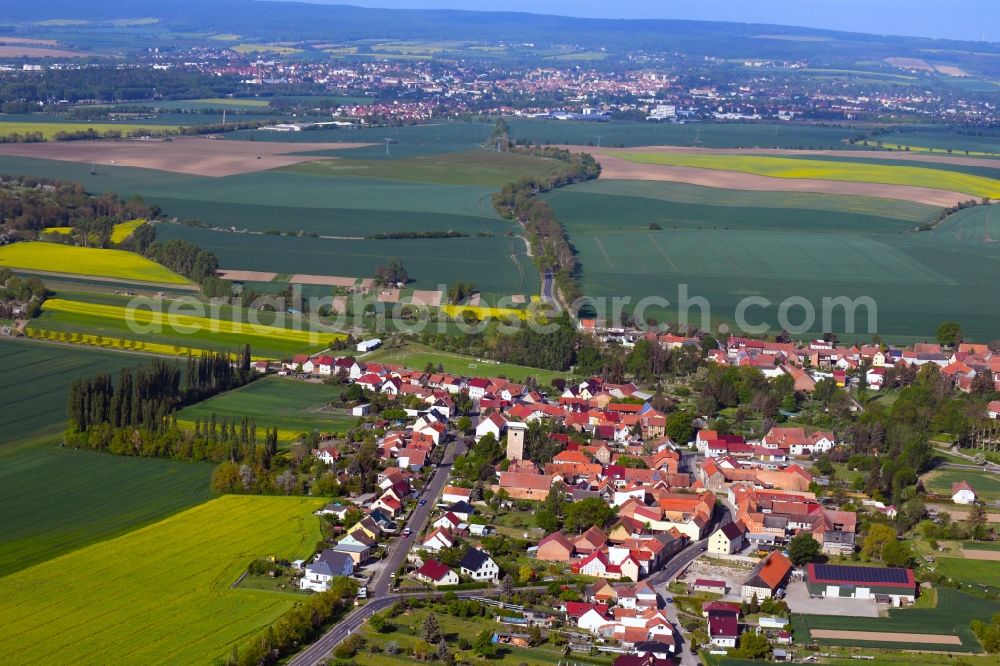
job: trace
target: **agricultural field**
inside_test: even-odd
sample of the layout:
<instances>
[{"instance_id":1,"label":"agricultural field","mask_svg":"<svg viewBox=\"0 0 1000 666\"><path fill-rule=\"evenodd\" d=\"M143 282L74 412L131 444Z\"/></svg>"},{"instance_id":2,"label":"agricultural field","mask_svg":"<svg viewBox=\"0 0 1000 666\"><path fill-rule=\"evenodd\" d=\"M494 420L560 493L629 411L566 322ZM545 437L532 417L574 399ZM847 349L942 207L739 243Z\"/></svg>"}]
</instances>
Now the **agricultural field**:
<instances>
[{"instance_id":1,"label":"agricultural field","mask_svg":"<svg viewBox=\"0 0 1000 666\"><path fill-rule=\"evenodd\" d=\"M970 155L1000 156L1000 137L995 130L984 129L980 130L957 131L950 127L930 126L918 126L913 128L903 127L887 133L878 135L877 139L882 141L885 147L908 147L912 150L928 151L958 154L964 154L968 150Z\"/></svg>"},{"instance_id":2,"label":"agricultural field","mask_svg":"<svg viewBox=\"0 0 1000 666\"><path fill-rule=\"evenodd\" d=\"M969 625L973 619L987 620L995 613L1000 611L999 603L946 588L939 588L937 592L938 602L936 608L891 609L887 618L864 618L858 617L796 614L792 616L792 627L797 643L816 642L825 645L857 645L863 647L907 649L927 649L928 645L920 642L900 643L819 638L811 637L810 630L818 629L896 633L947 635L958 636L962 645L933 645L933 651L982 653L982 648L972 633Z\"/></svg>"},{"instance_id":3,"label":"agricultural field","mask_svg":"<svg viewBox=\"0 0 1000 666\"><path fill-rule=\"evenodd\" d=\"M109 130L120 132L122 136L134 133L180 129L179 126L153 123L142 124L109 122L41 122L9 121L0 118L0 137L15 134L26 134L41 133L45 140L52 140L59 132L79 132L91 129L102 134Z\"/></svg>"},{"instance_id":4,"label":"agricultural field","mask_svg":"<svg viewBox=\"0 0 1000 666\"><path fill-rule=\"evenodd\" d=\"M429 365L442 366L445 372L467 376L496 377L502 375L514 381L523 381L525 377L532 376L542 385L549 385L554 378L568 378L569 374L554 371L474 359L470 357L440 351L415 343L408 343L398 347L384 347L364 356L364 361L404 365L411 368L421 370Z\"/></svg>"},{"instance_id":5,"label":"agricultural field","mask_svg":"<svg viewBox=\"0 0 1000 666\"><path fill-rule=\"evenodd\" d=\"M120 368L140 365L144 359L135 355L30 342L12 339L0 339L0 364L5 370L0 376L0 393L4 398L0 403L0 453L17 448L21 444L59 435L65 427L66 397L72 380L101 373L115 374Z\"/></svg>"},{"instance_id":6,"label":"agricultural field","mask_svg":"<svg viewBox=\"0 0 1000 666\"><path fill-rule=\"evenodd\" d=\"M207 422L214 414L218 419L240 420L245 417L255 418L258 429L278 427L279 439L286 442L295 440L304 433L318 431L323 433L344 432L355 425L358 419L350 415L338 400L346 388L279 377L266 377L239 389L225 393L184 409L178 413L178 422L191 428L197 418Z\"/></svg>"},{"instance_id":7,"label":"agricultural field","mask_svg":"<svg viewBox=\"0 0 1000 666\"><path fill-rule=\"evenodd\" d=\"M654 295L669 299L671 306L654 305L647 314L675 321L680 285L687 285L689 297L701 296L709 300L712 326L732 324L742 298L763 295L772 305L752 308L746 313L749 325L768 324L774 332L782 328L777 319L778 303L790 297L805 297L817 311L809 332L822 332L822 298L871 297L877 305L877 333L901 343L932 337L940 320L959 320L968 339L992 339L1000 326L1000 316L981 305L1000 300L1000 285L982 279L1000 259L1000 246L956 240L945 233L913 231L938 213L935 207L870 198L798 193L743 192L670 183L600 180L566 188L546 195L579 254L584 293L598 297L629 296L634 300ZM853 339L841 333L841 339L869 340L867 311L859 308ZM829 318L833 330L844 331L844 308L836 308ZM787 318L796 326L804 321L800 306ZM692 305L689 318L699 325L701 309Z\"/></svg>"},{"instance_id":8,"label":"agricultural field","mask_svg":"<svg viewBox=\"0 0 1000 666\"><path fill-rule=\"evenodd\" d=\"M516 118L508 120L513 137L532 140L537 143L635 147L654 145L699 146L710 148L743 148L756 147L798 149L813 149L846 148L848 139L857 134L858 130L849 126L792 125L775 123L645 123L614 121L604 123Z\"/></svg>"},{"instance_id":9,"label":"agricultural field","mask_svg":"<svg viewBox=\"0 0 1000 666\"><path fill-rule=\"evenodd\" d=\"M36 272L69 274L103 278L126 282L132 281L173 285L192 285L189 280L150 260L137 254L120 250L79 247L52 243L34 242L22 242L0 247L0 267Z\"/></svg>"},{"instance_id":10,"label":"agricultural field","mask_svg":"<svg viewBox=\"0 0 1000 666\"><path fill-rule=\"evenodd\" d=\"M403 260L411 278L410 288L436 289L441 285L472 281L481 292L505 295L540 292L540 279L530 258L525 255L524 243L503 237L486 237L404 240L352 240L299 237L267 237L264 244L260 236L219 232L178 225L158 226L158 237L165 240L180 238L214 252L224 268L324 275L370 276L393 257ZM513 252L523 269L523 276L511 256Z\"/></svg>"},{"instance_id":11,"label":"agricultural field","mask_svg":"<svg viewBox=\"0 0 1000 666\"><path fill-rule=\"evenodd\" d=\"M210 499L211 464L124 457L90 451L40 445L7 453L0 449L0 497L4 510L0 516L0 531L5 535L0 544L0 577L97 542L112 538L156 521Z\"/></svg>"},{"instance_id":12,"label":"agricultural field","mask_svg":"<svg viewBox=\"0 0 1000 666\"><path fill-rule=\"evenodd\" d=\"M42 315L28 324L31 331L54 330L129 340L138 340L185 348L233 351L249 343L255 356L263 358L283 358L300 352L320 350L344 334L332 331L314 331L304 326L299 329L246 322L244 318L229 311L230 318L205 316L194 309L194 304L176 305L168 301L154 301L163 307L152 310L150 302L141 307L130 308L126 300L90 299L78 294L73 299L51 298L44 303Z\"/></svg>"},{"instance_id":13,"label":"agricultural field","mask_svg":"<svg viewBox=\"0 0 1000 666\"><path fill-rule=\"evenodd\" d=\"M992 473L952 469L933 470L923 477L923 484L927 491L945 496L950 498L952 484L962 481L967 481L982 500L989 502L1000 500L1000 477Z\"/></svg>"},{"instance_id":14,"label":"agricultural field","mask_svg":"<svg viewBox=\"0 0 1000 666\"><path fill-rule=\"evenodd\" d=\"M498 153L486 148L472 151L425 156L406 157L394 160L378 159L361 160L355 159L336 159L327 161L304 163L288 167L289 171L326 176L372 178L423 182L450 185L468 185L498 188L521 177L543 177L562 169L561 161L507 153Z\"/></svg>"},{"instance_id":15,"label":"agricultural field","mask_svg":"<svg viewBox=\"0 0 1000 666\"><path fill-rule=\"evenodd\" d=\"M127 239L135 230L137 228L147 221L144 219L135 219L114 225L111 237L111 241L114 243L120 243Z\"/></svg>"},{"instance_id":16,"label":"agricultural field","mask_svg":"<svg viewBox=\"0 0 1000 666\"><path fill-rule=\"evenodd\" d=\"M322 505L322 500L287 497L226 496L200 505L125 535L83 548L0 579L0 597L4 598L6 628L0 637L0 650L16 663L69 663L90 664L167 662L179 664L200 663L227 656L232 646L277 618L295 603L292 595L229 588L252 559L271 556L292 559L310 556L320 535L318 519L311 512Z\"/></svg>"},{"instance_id":17,"label":"agricultural field","mask_svg":"<svg viewBox=\"0 0 1000 666\"><path fill-rule=\"evenodd\" d=\"M941 235L944 240L953 240L979 246L1000 240L1000 208L992 206L978 206L963 210L949 217L931 231L932 234Z\"/></svg>"},{"instance_id":18,"label":"agricultural field","mask_svg":"<svg viewBox=\"0 0 1000 666\"><path fill-rule=\"evenodd\" d=\"M936 570L965 585L987 585L1000 589L1000 561L994 560L981 560L951 557L937 557L935 564Z\"/></svg>"},{"instance_id":19,"label":"agricultural field","mask_svg":"<svg viewBox=\"0 0 1000 666\"><path fill-rule=\"evenodd\" d=\"M795 179L809 179L901 185L961 192L977 198L987 197L994 198L1000 197L1000 181L993 178L968 174L953 170L932 168L932 163L922 163L922 166L874 164L862 161L848 162L787 157L706 154L700 153L664 153L620 152L615 156L634 163L687 167L738 172L774 178Z\"/></svg>"}]
</instances>

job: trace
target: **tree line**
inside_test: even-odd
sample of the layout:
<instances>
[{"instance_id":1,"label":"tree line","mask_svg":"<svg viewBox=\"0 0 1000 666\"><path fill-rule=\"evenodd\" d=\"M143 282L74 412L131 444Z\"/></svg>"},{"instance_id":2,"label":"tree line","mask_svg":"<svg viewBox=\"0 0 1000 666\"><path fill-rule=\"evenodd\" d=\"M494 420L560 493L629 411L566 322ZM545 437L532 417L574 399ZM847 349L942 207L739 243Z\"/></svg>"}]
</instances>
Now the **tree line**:
<instances>
[{"instance_id":1,"label":"tree line","mask_svg":"<svg viewBox=\"0 0 1000 666\"><path fill-rule=\"evenodd\" d=\"M94 196L89 195L81 183L26 176L0 176L0 221L9 229L19 232L20 237L34 237L34 233L49 227L74 227L100 221L112 224L139 218L151 218L160 214L159 207L148 205L139 195L126 199L115 193L105 193ZM103 245L108 243L111 235L109 231Z\"/></svg>"},{"instance_id":2,"label":"tree line","mask_svg":"<svg viewBox=\"0 0 1000 666\"><path fill-rule=\"evenodd\" d=\"M510 143L509 129L504 119L499 119L490 140L507 141L506 149L519 154L559 160L565 163L566 167L544 177L525 177L503 186L500 192L493 194L492 203L496 211L505 219L518 221L523 225L539 270L552 273L557 286L568 303L583 295L576 277L575 252L563 228L549 204L538 199L536 195L564 186L597 178L601 171L600 165L590 154L576 153L550 146L518 145Z\"/></svg>"}]
</instances>

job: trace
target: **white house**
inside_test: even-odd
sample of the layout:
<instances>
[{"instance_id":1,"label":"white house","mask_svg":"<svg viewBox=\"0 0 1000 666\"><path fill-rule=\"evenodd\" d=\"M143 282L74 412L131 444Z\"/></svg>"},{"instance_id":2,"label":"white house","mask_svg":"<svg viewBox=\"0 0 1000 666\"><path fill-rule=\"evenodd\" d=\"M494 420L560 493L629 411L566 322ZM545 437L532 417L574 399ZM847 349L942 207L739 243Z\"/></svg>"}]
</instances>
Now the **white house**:
<instances>
[{"instance_id":1,"label":"white house","mask_svg":"<svg viewBox=\"0 0 1000 666\"><path fill-rule=\"evenodd\" d=\"M349 555L328 549L320 553L313 562L305 566L304 574L300 581L300 589L322 592L328 590L330 582L335 577L352 575L354 570L354 562Z\"/></svg>"},{"instance_id":2,"label":"white house","mask_svg":"<svg viewBox=\"0 0 1000 666\"><path fill-rule=\"evenodd\" d=\"M507 421L505 417L498 412L494 412L486 418L482 420L476 427L476 431L475 440L478 441L488 434L492 434L496 440L500 441L502 433L507 429Z\"/></svg>"},{"instance_id":3,"label":"white house","mask_svg":"<svg viewBox=\"0 0 1000 666\"><path fill-rule=\"evenodd\" d=\"M594 634L598 633L601 627L608 625L611 621L595 609L591 608L578 619L577 624L578 627Z\"/></svg>"},{"instance_id":4,"label":"white house","mask_svg":"<svg viewBox=\"0 0 1000 666\"><path fill-rule=\"evenodd\" d=\"M740 525L734 522L730 522L716 530L709 539L708 552L714 554L721 554L728 555L738 552L743 549L744 541L744 532Z\"/></svg>"},{"instance_id":5,"label":"white house","mask_svg":"<svg viewBox=\"0 0 1000 666\"><path fill-rule=\"evenodd\" d=\"M421 544L421 548L432 552L436 552L444 548L449 548L454 545L455 540L450 533L446 529L438 528L434 528L427 536Z\"/></svg>"},{"instance_id":6,"label":"white house","mask_svg":"<svg viewBox=\"0 0 1000 666\"><path fill-rule=\"evenodd\" d=\"M1000 401L991 401L987 406L987 414L988 418L993 419L1000 419Z\"/></svg>"},{"instance_id":7,"label":"white house","mask_svg":"<svg viewBox=\"0 0 1000 666\"><path fill-rule=\"evenodd\" d=\"M470 399L475 400L480 400L485 396L486 392L490 385L489 380L482 378L473 378L467 381L466 385Z\"/></svg>"},{"instance_id":8,"label":"white house","mask_svg":"<svg viewBox=\"0 0 1000 666\"><path fill-rule=\"evenodd\" d=\"M442 563L432 560L427 560L421 567L414 572L414 576L419 580L433 585L436 587L446 585L457 585L460 581L458 574Z\"/></svg>"},{"instance_id":9,"label":"white house","mask_svg":"<svg viewBox=\"0 0 1000 666\"><path fill-rule=\"evenodd\" d=\"M462 574L470 577L475 581L491 581L496 582L499 577L499 567L487 553L474 548L470 548L463 557L459 565Z\"/></svg>"},{"instance_id":10,"label":"white house","mask_svg":"<svg viewBox=\"0 0 1000 666\"><path fill-rule=\"evenodd\" d=\"M468 502L471 495L471 490L466 488L462 488L454 486L445 486L442 493L441 499L442 503L448 504L452 504L456 502L463 501Z\"/></svg>"},{"instance_id":11,"label":"white house","mask_svg":"<svg viewBox=\"0 0 1000 666\"><path fill-rule=\"evenodd\" d=\"M977 496L975 492L968 482L963 480L952 484L952 501L957 504L967 505L975 503Z\"/></svg>"}]
</instances>

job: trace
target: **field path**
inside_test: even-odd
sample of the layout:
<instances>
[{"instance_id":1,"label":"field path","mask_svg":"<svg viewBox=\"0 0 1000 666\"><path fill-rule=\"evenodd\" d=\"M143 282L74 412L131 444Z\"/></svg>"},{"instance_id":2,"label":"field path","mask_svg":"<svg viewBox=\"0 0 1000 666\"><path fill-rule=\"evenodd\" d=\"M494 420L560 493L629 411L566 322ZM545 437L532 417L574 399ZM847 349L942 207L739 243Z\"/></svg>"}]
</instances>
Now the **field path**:
<instances>
[{"instance_id":1,"label":"field path","mask_svg":"<svg viewBox=\"0 0 1000 666\"><path fill-rule=\"evenodd\" d=\"M810 633L813 638L819 638L904 643L943 645L962 645L961 639L957 636L949 635L864 631L835 630L827 629L810 629Z\"/></svg>"},{"instance_id":2,"label":"field path","mask_svg":"<svg viewBox=\"0 0 1000 666\"><path fill-rule=\"evenodd\" d=\"M611 270L617 270L608 253L605 247L599 238L595 236L594 240Z\"/></svg>"},{"instance_id":3,"label":"field path","mask_svg":"<svg viewBox=\"0 0 1000 666\"><path fill-rule=\"evenodd\" d=\"M875 183L798 178L779 178L733 171L690 167L638 163L626 160L602 150L592 152L602 166L601 179L674 182L715 188L754 191L801 192L863 196L908 201L941 207L949 207L976 197L964 193L921 187Z\"/></svg>"},{"instance_id":4,"label":"field path","mask_svg":"<svg viewBox=\"0 0 1000 666\"><path fill-rule=\"evenodd\" d=\"M199 292L201 288L197 285L189 285L173 283L164 283L144 281L135 279L115 278L82 274L23 269L15 267L10 267L13 272L41 276L45 276L57 278L68 278L83 279L90 281L121 285L165 289L175 291L184 291Z\"/></svg>"},{"instance_id":5,"label":"field path","mask_svg":"<svg viewBox=\"0 0 1000 666\"><path fill-rule=\"evenodd\" d=\"M651 242L665 259L673 271L676 273L680 272L678 268L671 258L661 246L655 238L653 234L647 234Z\"/></svg>"}]
</instances>

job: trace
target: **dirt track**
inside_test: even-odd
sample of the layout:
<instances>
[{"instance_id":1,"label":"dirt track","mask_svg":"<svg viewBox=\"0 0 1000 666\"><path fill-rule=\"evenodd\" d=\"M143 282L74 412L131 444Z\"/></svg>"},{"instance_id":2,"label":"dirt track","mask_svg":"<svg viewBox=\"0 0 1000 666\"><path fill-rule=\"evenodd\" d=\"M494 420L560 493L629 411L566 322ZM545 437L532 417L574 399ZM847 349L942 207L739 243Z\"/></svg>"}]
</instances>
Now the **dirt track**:
<instances>
[{"instance_id":1,"label":"dirt track","mask_svg":"<svg viewBox=\"0 0 1000 666\"><path fill-rule=\"evenodd\" d=\"M291 143L264 141L256 142L214 139L202 137L185 137L169 141L153 140L51 142L27 144L0 144L0 155L67 161L88 164L135 167L202 176L218 177L263 171L303 162L331 159L323 156L292 154L319 151L343 150L369 145L362 143Z\"/></svg>"},{"instance_id":2,"label":"dirt track","mask_svg":"<svg viewBox=\"0 0 1000 666\"><path fill-rule=\"evenodd\" d=\"M1000 562L1000 551L967 549L963 548L961 552L963 557L966 559L986 561L993 561Z\"/></svg>"},{"instance_id":3,"label":"dirt track","mask_svg":"<svg viewBox=\"0 0 1000 666\"><path fill-rule=\"evenodd\" d=\"M636 163L615 156L601 149L589 151L598 159L602 167L601 178L610 179L674 182L717 188L754 191L803 192L865 196L917 202L934 206L947 207L972 198L968 194L936 189L901 185L810 179L777 178L739 172L714 169Z\"/></svg>"},{"instance_id":4,"label":"dirt track","mask_svg":"<svg viewBox=\"0 0 1000 666\"><path fill-rule=\"evenodd\" d=\"M811 629L810 633L813 638L820 638L850 640L923 644L940 645L962 645L960 637L949 635L881 632Z\"/></svg>"}]
</instances>

